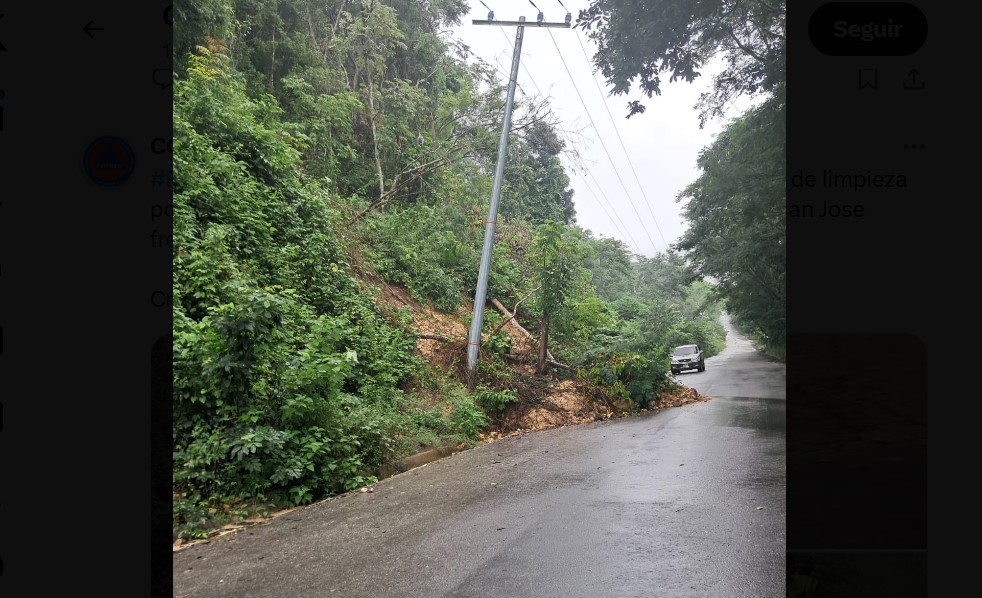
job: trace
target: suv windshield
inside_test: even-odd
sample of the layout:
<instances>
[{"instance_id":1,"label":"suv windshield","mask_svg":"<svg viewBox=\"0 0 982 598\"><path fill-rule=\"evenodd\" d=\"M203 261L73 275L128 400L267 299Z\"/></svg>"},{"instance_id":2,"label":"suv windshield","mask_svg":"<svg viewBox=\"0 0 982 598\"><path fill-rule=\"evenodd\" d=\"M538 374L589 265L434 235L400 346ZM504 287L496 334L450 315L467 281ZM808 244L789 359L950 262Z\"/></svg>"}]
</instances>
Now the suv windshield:
<instances>
[{"instance_id":1,"label":"suv windshield","mask_svg":"<svg viewBox=\"0 0 982 598\"><path fill-rule=\"evenodd\" d=\"M684 347L679 347L675 350L674 355L679 356L691 354L696 353L697 351L695 346L682 346Z\"/></svg>"}]
</instances>

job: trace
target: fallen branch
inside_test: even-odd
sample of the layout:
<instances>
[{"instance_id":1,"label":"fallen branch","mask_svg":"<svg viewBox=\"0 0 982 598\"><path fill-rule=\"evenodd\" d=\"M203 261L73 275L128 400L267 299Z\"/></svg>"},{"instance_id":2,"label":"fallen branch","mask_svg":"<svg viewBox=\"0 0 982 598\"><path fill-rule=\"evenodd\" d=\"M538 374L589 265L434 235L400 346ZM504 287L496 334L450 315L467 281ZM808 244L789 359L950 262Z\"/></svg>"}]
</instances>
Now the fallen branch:
<instances>
[{"instance_id":1,"label":"fallen branch","mask_svg":"<svg viewBox=\"0 0 982 598\"><path fill-rule=\"evenodd\" d=\"M501 356L507 360L518 363L525 361L528 361L530 353L524 352L518 352L516 353L506 353ZM559 362L551 359L547 359L546 364L569 371L575 371L574 367Z\"/></svg>"},{"instance_id":2,"label":"fallen branch","mask_svg":"<svg viewBox=\"0 0 982 598\"><path fill-rule=\"evenodd\" d=\"M441 156L397 174L394 179L388 191L384 191L384 186L380 178L380 196L367 207L360 211L348 222L347 227L355 224L370 212L383 207L409 184L420 178L440 166L450 164L452 154L460 149L454 146ZM409 177L403 179L404 175Z\"/></svg>"},{"instance_id":3,"label":"fallen branch","mask_svg":"<svg viewBox=\"0 0 982 598\"><path fill-rule=\"evenodd\" d=\"M572 366L567 365L556 361L552 359L547 359L546 364L563 369L569 371L573 370Z\"/></svg>"},{"instance_id":4,"label":"fallen branch","mask_svg":"<svg viewBox=\"0 0 982 598\"><path fill-rule=\"evenodd\" d=\"M422 339L435 340L448 343L453 342L453 339L440 335L432 334L417 333L415 335L417 339Z\"/></svg>"},{"instance_id":5,"label":"fallen branch","mask_svg":"<svg viewBox=\"0 0 982 598\"><path fill-rule=\"evenodd\" d=\"M516 318L518 306L524 301L541 288L541 285L540 285L531 291L517 302L512 312L506 319L501 322L491 334L495 334L503 328L508 322L512 321ZM507 315L507 310L505 310L505 311Z\"/></svg>"},{"instance_id":6,"label":"fallen branch","mask_svg":"<svg viewBox=\"0 0 982 598\"><path fill-rule=\"evenodd\" d=\"M402 303L407 306L412 307L412 305L398 293L393 289L389 285L385 284L385 287L388 292L396 298Z\"/></svg>"},{"instance_id":7,"label":"fallen branch","mask_svg":"<svg viewBox=\"0 0 982 598\"><path fill-rule=\"evenodd\" d=\"M518 323L516 319L514 322L514 315L502 304L496 299L491 298L492 305L500 312L508 318L508 321L512 321L513 326L528 339L535 341L535 337Z\"/></svg>"},{"instance_id":8,"label":"fallen branch","mask_svg":"<svg viewBox=\"0 0 982 598\"><path fill-rule=\"evenodd\" d=\"M491 304L504 315L508 317L514 327L528 339L537 343L540 342L530 333L517 322L517 320L513 320L514 316L507 308L496 299L491 298ZM555 362L553 355L547 351L547 361L551 360Z\"/></svg>"}]
</instances>

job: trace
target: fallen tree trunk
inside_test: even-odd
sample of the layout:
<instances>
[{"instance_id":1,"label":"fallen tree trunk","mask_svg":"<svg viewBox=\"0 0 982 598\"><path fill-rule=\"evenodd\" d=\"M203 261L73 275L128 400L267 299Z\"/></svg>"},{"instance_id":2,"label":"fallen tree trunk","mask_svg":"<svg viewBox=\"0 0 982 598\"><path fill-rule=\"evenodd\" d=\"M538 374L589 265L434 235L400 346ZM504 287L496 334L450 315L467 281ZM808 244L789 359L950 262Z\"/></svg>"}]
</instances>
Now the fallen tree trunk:
<instances>
[{"instance_id":1,"label":"fallen tree trunk","mask_svg":"<svg viewBox=\"0 0 982 598\"><path fill-rule=\"evenodd\" d=\"M545 363L552 366L567 370L568 371L573 371L573 367L556 361L552 359L547 359Z\"/></svg>"},{"instance_id":2,"label":"fallen tree trunk","mask_svg":"<svg viewBox=\"0 0 982 598\"><path fill-rule=\"evenodd\" d=\"M502 304L496 299L491 298L491 302L494 307L505 316L510 319L510 323L522 334L528 339L534 342L539 342L534 336L518 323L517 319L515 319L513 314ZM547 351L547 360L555 360L551 353Z\"/></svg>"},{"instance_id":3,"label":"fallen tree trunk","mask_svg":"<svg viewBox=\"0 0 982 598\"><path fill-rule=\"evenodd\" d=\"M519 300L516 304L510 315L497 326L495 330L491 333L492 335L496 333L508 323L514 321L517 326L517 309L520 304L531 296L535 292L541 288L541 284ZM499 303L499 309L503 309L505 307ZM506 315L508 313L506 309L505 311Z\"/></svg>"},{"instance_id":4,"label":"fallen tree trunk","mask_svg":"<svg viewBox=\"0 0 982 598\"><path fill-rule=\"evenodd\" d=\"M513 326L527 338L531 340L535 340L533 336L514 319L514 315L502 304L496 299L492 298L491 301L492 305L507 318L506 322L510 321Z\"/></svg>"},{"instance_id":5,"label":"fallen tree trunk","mask_svg":"<svg viewBox=\"0 0 982 598\"><path fill-rule=\"evenodd\" d=\"M431 334L418 333L414 335L419 339L424 339L435 340L448 343L454 340L441 335Z\"/></svg>"},{"instance_id":6,"label":"fallen tree trunk","mask_svg":"<svg viewBox=\"0 0 982 598\"><path fill-rule=\"evenodd\" d=\"M387 284L384 285L388 292L406 306L412 307L411 303L404 298L397 292Z\"/></svg>"},{"instance_id":7,"label":"fallen tree trunk","mask_svg":"<svg viewBox=\"0 0 982 598\"><path fill-rule=\"evenodd\" d=\"M518 353L507 353L503 354L503 358L509 361L518 363L525 362L529 362L529 353L520 352ZM547 360L546 364L572 372L576 369L572 366L567 365L554 360ZM534 363L534 356L532 356L531 362Z\"/></svg>"}]
</instances>

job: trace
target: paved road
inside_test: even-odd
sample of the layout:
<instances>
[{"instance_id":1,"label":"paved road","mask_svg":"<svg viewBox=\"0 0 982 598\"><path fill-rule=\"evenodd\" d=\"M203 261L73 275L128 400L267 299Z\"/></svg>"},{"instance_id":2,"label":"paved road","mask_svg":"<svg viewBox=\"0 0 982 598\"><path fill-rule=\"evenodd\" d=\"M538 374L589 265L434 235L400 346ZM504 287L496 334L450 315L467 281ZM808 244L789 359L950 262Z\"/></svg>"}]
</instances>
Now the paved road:
<instances>
[{"instance_id":1,"label":"paved road","mask_svg":"<svg viewBox=\"0 0 982 598\"><path fill-rule=\"evenodd\" d=\"M590 597L676 597L777 598L785 595L785 416L780 367L762 362L731 332L728 351L707 361L707 371L680 377L714 399L636 417L536 432L478 447L379 482L374 492L343 495L279 517L266 525L174 553L175 597L451 596Z\"/></svg>"},{"instance_id":2,"label":"paved road","mask_svg":"<svg viewBox=\"0 0 982 598\"><path fill-rule=\"evenodd\" d=\"M725 314L721 320L727 331L727 345L722 353L706 359L706 371L702 372L691 370L675 375L676 379L683 384L711 397L752 397L762 399L786 399L786 368L785 364L768 359L755 351L751 342L734 328L728 317Z\"/></svg>"}]
</instances>

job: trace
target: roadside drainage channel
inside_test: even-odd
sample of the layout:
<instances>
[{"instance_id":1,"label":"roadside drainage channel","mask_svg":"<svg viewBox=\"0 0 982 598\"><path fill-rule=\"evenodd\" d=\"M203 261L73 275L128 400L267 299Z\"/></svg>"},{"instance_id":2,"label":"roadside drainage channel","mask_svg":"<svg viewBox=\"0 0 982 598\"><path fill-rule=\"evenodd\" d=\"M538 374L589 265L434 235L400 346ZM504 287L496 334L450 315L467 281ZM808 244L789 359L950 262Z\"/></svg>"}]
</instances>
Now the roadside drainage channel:
<instances>
[{"instance_id":1,"label":"roadside drainage channel","mask_svg":"<svg viewBox=\"0 0 982 598\"><path fill-rule=\"evenodd\" d=\"M379 480L384 479L392 476L451 455L456 451L455 445L445 445L417 453L394 463L383 466L379 472Z\"/></svg>"}]
</instances>

